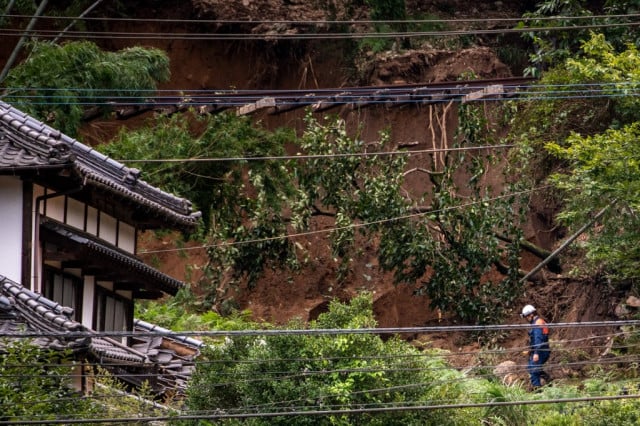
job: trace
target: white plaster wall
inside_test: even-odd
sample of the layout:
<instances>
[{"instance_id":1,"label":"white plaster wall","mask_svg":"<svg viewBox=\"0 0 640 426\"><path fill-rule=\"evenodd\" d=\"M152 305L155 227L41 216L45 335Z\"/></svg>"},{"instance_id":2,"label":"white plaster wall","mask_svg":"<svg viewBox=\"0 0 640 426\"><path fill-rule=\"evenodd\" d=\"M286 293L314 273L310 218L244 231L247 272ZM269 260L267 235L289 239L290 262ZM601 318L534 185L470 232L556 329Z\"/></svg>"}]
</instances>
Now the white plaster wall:
<instances>
[{"instance_id":1,"label":"white plaster wall","mask_svg":"<svg viewBox=\"0 0 640 426\"><path fill-rule=\"evenodd\" d=\"M136 237L135 228L123 222L119 222L119 229L118 244L120 248L130 253L134 253L135 249Z\"/></svg>"},{"instance_id":2,"label":"white plaster wall","mask_svg":"<svg viewBox=\"0 0 640 426\"><path fill-rule=\"evenodd\" d=\"M83 298L81 320L82 324L90 328L93 328L93 311L94 307L95 285L95 277L91 276L84 276Z\"/></svg>"},{"instance_id":3,"label":"white plaster wall","mask_svg":"<svg viewBox=\"0 0 640 426\"><path fill-rule=\"evenodd\" d=\"M0 244L0 274L16 282L21 283L21 261L22 239L22 210L23 198L22 183L19 178L11 176L0 176L0 236L2 236L2 244Z\"/></svg>"},{"instance_id":4,"label":"white plaster wall","mask_svg":"<svg viewBox=\"0 0 640 426\"><path fill-rule=\"evenodd\" d=\"M32 233L33 239L36 243L32 245L31 278L32 283L31 283L30 287L33 291L40 292L42 291L39 278L42 274L42 265L40 261L42 254L42 248L39 242L39 225L36 219L35 209L38 208L38 214L42 215L44 212L44 202L38 203L36 199L45 195L45 190L43 186L34 185L33 192L33 207L34 211L32 213ZM29 287L28 283L21 283L26 286Z\"/></svg>"},{"instance_id":5,"label":"white plaster wall","mask_svg":"<svg viewBox=\"0 0 640 426\"><path fill-rule=\"evenodd\" d=\"M50 218L54 219L60 222L64 222L64 218L65 196L52 196L54 197L44 200L44 203L46 203L46 216Z\"/></svg>"},{"instance_id":6,"label":"white plaster wall","mask_svg":"<svg viewBox=\"0 0 640 426\"><path fill-rule=\"evenodd\" d=\"M86 228L85 231L93 235L97 235L98 231L98 210L92 207L88 207Z\"/></svg>"},{"instance_id":7,"label":"white plaster wall","mask_svg":"<svg viewBox=\"0 0 640 426\"><path fill-rule=\"evenodd\" d=\"M85 204L71 198L68 198L67 203L67 224L76 228L80 230L84 230Z\"/></svg>"},{"instance_id":8,"label":"white plaster wall","mask_svg":"<svg viewBox=\"0 0 640 426\"><path fill-rule=\"evenodd\" d=\"M116 245L117 227L117 223L115 218L104 213L100 213L99 238L112 244L112 245Z\"/></svg>"}]
</instances>

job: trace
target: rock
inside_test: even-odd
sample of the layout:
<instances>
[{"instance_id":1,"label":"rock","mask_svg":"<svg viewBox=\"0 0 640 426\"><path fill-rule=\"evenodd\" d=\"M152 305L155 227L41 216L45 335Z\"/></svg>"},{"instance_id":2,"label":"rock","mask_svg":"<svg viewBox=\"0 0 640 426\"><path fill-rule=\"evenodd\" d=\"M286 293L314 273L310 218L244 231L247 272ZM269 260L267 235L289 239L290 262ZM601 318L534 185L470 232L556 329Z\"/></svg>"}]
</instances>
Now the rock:
<instances>
[{"instance_id":1,"label":"rock","mask_svg":"<svg viewBox=\"0 0 640 426\"><path fill-rule=\"evenodd\" d=\"M619 318L621 318L625 317L630 314L630 310L623 304L619 304L615 307L614 311L614 315Z\"/></svg>"},{"instance_id":2,"label":"rock","mask_svg":"<svg viewBox=\"0 0 640 426\"><path fill-rule=\"evenodd\" d=\"M495 366L493 374L501 380L503 384L510 386L522 379L523 375L523 370L513 361L505 361Z\"/></svg>"},{"instance_id":3,"label":"rock","mask_svg":"<svg viewBox=\"0 0 640 426\"><path fill-rule=\"evenodd\" d=\"M626 305L635 308L640 308L640 298L633 296L629 296L626 301Z\"/></svg>"}]
</instances>

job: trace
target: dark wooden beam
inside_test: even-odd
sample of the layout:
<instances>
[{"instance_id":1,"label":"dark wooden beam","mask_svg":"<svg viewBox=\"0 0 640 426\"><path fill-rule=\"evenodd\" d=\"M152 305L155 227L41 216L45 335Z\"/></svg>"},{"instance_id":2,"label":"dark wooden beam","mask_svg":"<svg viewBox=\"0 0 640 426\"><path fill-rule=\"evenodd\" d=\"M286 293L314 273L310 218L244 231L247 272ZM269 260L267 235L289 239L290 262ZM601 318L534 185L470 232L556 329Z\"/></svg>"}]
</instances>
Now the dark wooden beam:
<instances>
[{"instance_id":1,"label":"dark wooden beam","mask_svg":"<svg viewBox=\"0 0 640 426\"><path fill-rule=\"evenodd\" d=\"M133 293L133 298L136 299L143 299L150 300L157 299L161 298L164 294L163 292L156 290L134 290Z\"/></svg>"}]
</instances>

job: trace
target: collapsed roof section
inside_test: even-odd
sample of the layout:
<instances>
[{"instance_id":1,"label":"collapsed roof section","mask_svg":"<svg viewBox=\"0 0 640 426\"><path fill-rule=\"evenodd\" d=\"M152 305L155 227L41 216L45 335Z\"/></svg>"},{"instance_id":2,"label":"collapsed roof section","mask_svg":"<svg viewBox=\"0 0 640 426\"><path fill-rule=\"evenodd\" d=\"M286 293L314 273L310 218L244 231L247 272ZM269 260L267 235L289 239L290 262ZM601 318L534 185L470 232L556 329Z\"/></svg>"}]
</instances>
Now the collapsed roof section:
<instances>
[{"instance_id":1,"label":"collapsed roof section","mask_svg":"<svg viewBox=\"0 0 640 426\"><path fill-rule=\"evenodd\" d=\"M8 341L30 337L30 342L39 348L71 352L76 359L99 363L117 377L136 386L147 380L154 391L160 394L167 392L183 394L186 389L187 382L195 366L194 360L199 354L203 343L195 339L179 335L168 330L140 321L136 321L135 330L128 344L123 344L119 340L96 333L71 318L73 310L50 300L0 275L0 354Z\"/></svg>"}]
</instances>

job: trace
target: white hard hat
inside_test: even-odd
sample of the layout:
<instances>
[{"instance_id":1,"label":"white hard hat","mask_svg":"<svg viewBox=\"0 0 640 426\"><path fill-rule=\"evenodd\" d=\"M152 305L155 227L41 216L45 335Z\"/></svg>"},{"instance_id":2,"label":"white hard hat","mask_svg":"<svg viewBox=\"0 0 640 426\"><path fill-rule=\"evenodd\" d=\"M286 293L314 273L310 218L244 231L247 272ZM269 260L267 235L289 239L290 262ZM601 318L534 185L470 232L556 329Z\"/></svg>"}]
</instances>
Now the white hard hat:
<instances>
[{"instance_id":1,"label":"white hard hat","mask_svg":"<svg viewBox=\"0 0 640 426\"><path fill-rule=\"evenodd\" d=\"M536 312L536 310L534 306L530 305L525 305L522 310L521 316L524 317L525 317L535 312Z\"/></svg>"}]
</instances>

